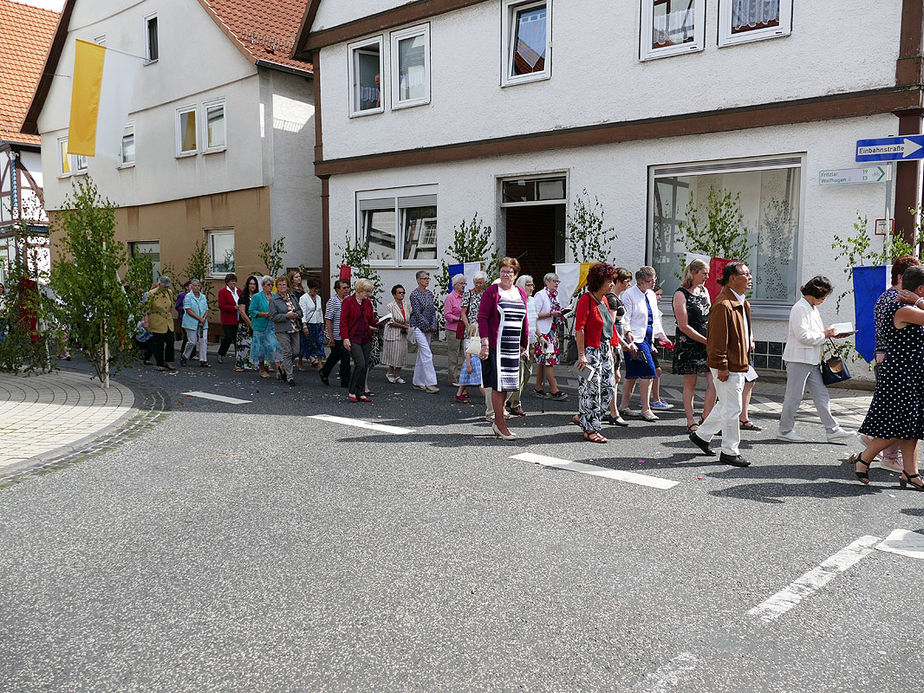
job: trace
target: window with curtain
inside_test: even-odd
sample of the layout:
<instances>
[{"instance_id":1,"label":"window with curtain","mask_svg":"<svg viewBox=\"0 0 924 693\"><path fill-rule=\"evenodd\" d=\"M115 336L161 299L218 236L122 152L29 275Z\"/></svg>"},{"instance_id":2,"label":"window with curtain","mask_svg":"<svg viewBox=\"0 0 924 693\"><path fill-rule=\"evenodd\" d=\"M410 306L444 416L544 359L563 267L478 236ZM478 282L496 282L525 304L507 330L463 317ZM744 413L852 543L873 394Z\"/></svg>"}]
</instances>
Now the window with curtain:
<instances>
[{"instance_id":1,"label":"window with curtain","mask_svg":"<svg viewBox=\"0 0 924 693\"><path fill-rule=\"evenodd\" d=\"M651 48L658 48L678 45L694 41L695 21L695 6L696 0L652 0L652 31Z\"/></svg>"},{"instance_id":2,"label":"window with curtain","mask_svg":"<svg viewBox=\"0 0 924 693\"><path fill-rule=\"evenodd\" d=\"M373 41L357 45L351 45L350 75L352 95L351 100L351 115L359 115L382 112L383 108L382 93L382 38L379 37Z\"/></svg>"},{"instance_id":3,"label":"window with curtain","mask_svg":"<svg viewBox=\"0 0 924 693\"><path fill-rule=\"evenodd\" d=\"M393 86L394 92L393 108L429 103L430 93L429 56L429 25L393 33L391 37L392 55L398 57L394 64Z\"/></svg>"},{"instance_id":4,"label":"window with curtain","mask_svg":"<svg viewBox=\"0 0 924 693\"><path fill-rule=\"evenodd\" d=\"M733 34L778 26L780 22L780 0L732 0L731 30Z\"/></svg>"},{"instance_id":5,"label":"window with curtain","mask_svg":"<svg viewBox=\"0 0 924 693\"><path fill-rule=\"evenodd\" d=\"M547 45L546 34L547 9L545 3L516 11L514 24L515 30L513 49L512 74L517 75L530 74L544 71Z\"/></svg>"}]
</instances>

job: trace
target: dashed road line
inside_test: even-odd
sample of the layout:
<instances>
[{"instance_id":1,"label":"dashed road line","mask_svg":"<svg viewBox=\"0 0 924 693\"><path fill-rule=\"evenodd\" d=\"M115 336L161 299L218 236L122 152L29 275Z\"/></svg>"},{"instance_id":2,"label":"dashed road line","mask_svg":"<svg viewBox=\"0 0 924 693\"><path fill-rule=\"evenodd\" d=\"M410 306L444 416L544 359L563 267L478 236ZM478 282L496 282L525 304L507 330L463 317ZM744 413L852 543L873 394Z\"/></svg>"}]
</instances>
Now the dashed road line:
<instances>
[{"instance_id":1,"label":"dashed road line","mask_svg":"<svg viewBox=\"0 0 924 693\"><path fill-rule=\"evenodd\" d=\"M838 573L844 572L875 550L876 544L882 541L879 537L864 535L791 583L785 588L748 611L748 615L758 616L765 621L772 622L796 606L805 598L817 592L835 578Z\"/></svg>"},{"instance_id":2,"label":"dashed road line","mask_svg":"<svg viewBox=\"0 0 924 693\"><path fill-rule=\"evenodd\" d=\"M230 404L239 405L251 403L253 401L251 400L240 399L206 392L198 391L182 392L183 395L220 402Z\"/></svg>"},{"instance_id":3,"label":"dashed road line","mask_svg":"<svg viewBox=\"0 0 924 693\"><path fill-rule=\"evenodd\" d=\"M924 535L912 531L901 529L897 529L890 533L888 537L875 547L877 550L902 555L908 557L924 560Z\"/></svg>"},{"instance_id":4,"label":"dashed road line","mask_svg":"<svg viewBox=\"0 0 924 693\"><path fill-rule=\"evenodd\" d=\"M699 664L703 661L691 653L685 651L662 666L654 672L648 674L645 680L641 682L632 689L633 693L663 693L680 685Z\"/></svg>"},{"instance_id":5,"label":"dashed road line","mask_svg":"<svg viewBox=\"0 0 924 693\"><path fill-rule=\"evenodd\" d=\"M414 430L400 427L374 423L362 420L322 414L308 417L320 420L350 426L371 430L397 435L406 435L414 432Z\"/></svg>"},{"instance_id":6,"label":"dashed road line","mask_svg":"<svg viewBox=\"0 0 924 693\"><path fill-rule=\"evenodd\" d=\"M521 453L510 457L514 459L539 464L544 466L627 482L661 490L667 490L676 486L679 482L666 479L618 470L608 469L592 465L530 453Z\"/></svg>"}]
</instances>

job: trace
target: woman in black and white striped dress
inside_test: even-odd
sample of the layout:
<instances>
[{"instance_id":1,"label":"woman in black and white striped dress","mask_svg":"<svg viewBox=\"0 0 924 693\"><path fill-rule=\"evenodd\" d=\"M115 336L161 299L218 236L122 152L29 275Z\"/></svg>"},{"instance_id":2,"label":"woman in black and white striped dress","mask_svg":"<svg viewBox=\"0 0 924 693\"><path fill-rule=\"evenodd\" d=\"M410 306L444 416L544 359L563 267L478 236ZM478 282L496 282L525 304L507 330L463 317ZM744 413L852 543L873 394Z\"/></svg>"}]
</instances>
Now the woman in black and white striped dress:
<instances>
[{"instance_id":1,"label":"woman in black and white striped dress","mask_svg":"<svg viewBox=\"0 0 924 693\"><path fill-rule=\"evenodd\" d=\"M504 405L506 393L519 390L519 364L521 355L528 346L527 311L527 297L521 288L513 285L519 270L519 263L515 258L505 257L500 264L500 282L486 289L479 308L478 317L479 333L481 337L481 351L483 382L485 387L492 389L492 404L495 416L492 426L495 435L506 440L512 440L517 437L510 432L504 417Z\"/></svg>"}]
</instances>

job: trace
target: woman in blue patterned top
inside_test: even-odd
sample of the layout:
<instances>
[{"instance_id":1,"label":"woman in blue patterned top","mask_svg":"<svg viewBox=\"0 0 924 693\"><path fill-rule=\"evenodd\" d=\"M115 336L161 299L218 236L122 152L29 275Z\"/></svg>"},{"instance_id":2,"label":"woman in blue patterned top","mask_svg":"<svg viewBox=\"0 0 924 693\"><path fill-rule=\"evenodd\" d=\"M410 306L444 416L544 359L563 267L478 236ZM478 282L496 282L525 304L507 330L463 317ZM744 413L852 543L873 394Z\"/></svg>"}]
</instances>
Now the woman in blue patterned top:
<instances>
[{"instance_id":1,"label":"woman in blue patterned top","mask_svg":"<svg viewBox=\"0 0 924 693\"><path fill-rule=\"evenodd\" d=\"M437 317L433 295L428 289L430 276L428 272L421 270L416 273L418 288L413 291L410 296L411 312L409 324L415 335L417 346L417 354L413 378L413 386L417 389L433 394L438 392L437 381L430 345L430 341L433 335L437 330Z\"/></svg>"}]
</instances>

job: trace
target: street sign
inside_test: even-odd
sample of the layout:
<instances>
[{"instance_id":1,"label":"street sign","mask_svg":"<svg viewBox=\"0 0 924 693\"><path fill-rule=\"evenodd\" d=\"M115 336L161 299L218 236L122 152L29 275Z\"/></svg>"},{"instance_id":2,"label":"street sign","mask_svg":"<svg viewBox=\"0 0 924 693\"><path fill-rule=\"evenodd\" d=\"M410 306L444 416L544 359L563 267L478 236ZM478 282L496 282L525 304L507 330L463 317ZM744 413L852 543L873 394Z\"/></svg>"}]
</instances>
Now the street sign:
<instances>
[{"instance_id":1,"label":"street sign","mask_svg":"<svg viewBox=\"0 0 924 693\"><path fill-rule=\"evenodd\" d=\"M856 142L856 162L885 161L896 161L924 159L924 135L908 135L904 136L862 140Z\"/></svg>"},{"instance_id":2,"label":"street sign","mask_svg":"<svg viewBox=\"0 0 924 693\"><path fill-rule=\"evenodd\" d=\"M884 182L888 179L888 169L884 166L876 166L874 167L831 170L823 170L819 172L819 185L833 185L858 184Z\"/></svg>"},{"instance_id":3,"label":"street sign","mask_svg":"<svg viewBox=\"0 0 924 693\"><path fill-rule=\"evenodd\" d=\"M891 233L894 233L894 218L892 219L875 219L875 235L882 236L890 235L890 226L891 228Z\"/></svg>"}]
</instances>

